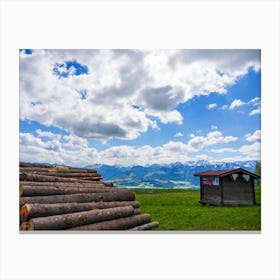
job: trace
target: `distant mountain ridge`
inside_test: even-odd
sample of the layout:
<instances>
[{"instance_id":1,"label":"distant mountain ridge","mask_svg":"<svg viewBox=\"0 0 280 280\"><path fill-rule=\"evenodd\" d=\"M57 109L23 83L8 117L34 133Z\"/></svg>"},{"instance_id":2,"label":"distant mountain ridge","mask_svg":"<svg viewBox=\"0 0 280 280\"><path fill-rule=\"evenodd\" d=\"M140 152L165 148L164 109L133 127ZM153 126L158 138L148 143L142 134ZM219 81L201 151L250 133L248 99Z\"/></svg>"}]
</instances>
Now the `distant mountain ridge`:
<instances>
[{"instance_id":1,"label":"distant mountain ridge","mask_svg":"<svg viewBox=\"0 0 280 280\"><path fill-rule=\"evenodd\" d=\"M195 189L199 188L199 178L192 176L196 173L208 170L231 169L238 168L240 167L254 173L257 161L257 160L229 162L211 162L204 160L198 161L190 161L183 163L178 162L170 164L155 164L148 166L142 166L138 165L129 167L111 166L109 165L95 164L84 166L88 168L96 169L103 176L104 180L113 182L117 186L124 188L172 188Z\"/></svg>"}]
</instances>

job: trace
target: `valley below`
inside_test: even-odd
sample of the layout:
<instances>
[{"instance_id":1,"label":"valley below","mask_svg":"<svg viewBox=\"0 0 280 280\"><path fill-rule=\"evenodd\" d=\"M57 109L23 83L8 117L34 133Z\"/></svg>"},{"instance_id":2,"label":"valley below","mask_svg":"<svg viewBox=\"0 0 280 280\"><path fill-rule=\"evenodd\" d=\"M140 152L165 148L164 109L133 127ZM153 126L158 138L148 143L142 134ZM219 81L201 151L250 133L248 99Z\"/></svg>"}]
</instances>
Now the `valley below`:
<instances>
[{"instance_id":1,"label":"valley below","mask_svg":"<svg viewBox=\"0 0 280 280\"><path fill-rule=\"evenodd\" d=\"M86 168L92 168L97 170L102 175L104 180L113 182L114 186L117 187L131 189L186 189L195 190L199 189L199 178L192 175L196 173L208 170L213 170L232 169L241 167L251 172L255 172L256 165L258 161L253 160L249 161L223 162L211 162L202 160L200 161L192 161L184 163L179 162L170 164L156 164L148 166L139 166L139 165L127 167L95 164L86 166Z\"/></svg>"}]
</instances>

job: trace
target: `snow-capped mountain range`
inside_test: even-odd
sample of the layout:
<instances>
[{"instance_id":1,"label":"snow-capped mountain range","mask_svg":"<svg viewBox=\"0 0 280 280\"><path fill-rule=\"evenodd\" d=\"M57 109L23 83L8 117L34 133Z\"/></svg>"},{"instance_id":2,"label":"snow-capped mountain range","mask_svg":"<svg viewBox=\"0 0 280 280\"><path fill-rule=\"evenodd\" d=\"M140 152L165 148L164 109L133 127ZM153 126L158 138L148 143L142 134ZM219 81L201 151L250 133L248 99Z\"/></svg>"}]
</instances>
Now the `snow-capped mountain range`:
<instances>
[{"instance_id":1,"label":"snow-capped mountain range","mask_svg":"<svg viewBox=\"0 0 280 280\"><path fill-rule=\"evenodd\" d=\"M199 187L199 178L192 176L196 173L208 170L231 169L240 167L254 173L257 161L253 160L249 161L223 162L211 162L204 160L199 161L190 161L183 163L178 162L170 164L155 164L148 166L139 166L139 165L127 167L92 164L85 167L95 169L102 175L104 180L114 182L114 185L127 188L180 188L195 189Z\"/></svg>"}]
</instances>

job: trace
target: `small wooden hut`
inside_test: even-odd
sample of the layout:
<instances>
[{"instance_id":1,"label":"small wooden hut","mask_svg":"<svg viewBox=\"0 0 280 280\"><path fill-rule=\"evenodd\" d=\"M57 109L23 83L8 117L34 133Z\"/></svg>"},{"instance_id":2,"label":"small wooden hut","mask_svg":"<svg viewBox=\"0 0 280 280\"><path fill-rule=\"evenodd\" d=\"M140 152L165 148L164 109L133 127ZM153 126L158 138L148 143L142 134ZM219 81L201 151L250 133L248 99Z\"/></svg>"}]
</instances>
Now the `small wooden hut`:
<instances>
[{"instance_id":1,"label":"small wooden hut","mask_svg":"<svg viewBox=\"0 0 280 280\"><path fill-rule=\"evenodd\" d=\"M194 174L194 176L200 177L200 203L204 205L206 204L215 205L255 205L255 198L254 179L258 179L261 177L256 174L250 172L241 168L236 169L226 170L211 170Z\"/></svg>"}]
</instances>

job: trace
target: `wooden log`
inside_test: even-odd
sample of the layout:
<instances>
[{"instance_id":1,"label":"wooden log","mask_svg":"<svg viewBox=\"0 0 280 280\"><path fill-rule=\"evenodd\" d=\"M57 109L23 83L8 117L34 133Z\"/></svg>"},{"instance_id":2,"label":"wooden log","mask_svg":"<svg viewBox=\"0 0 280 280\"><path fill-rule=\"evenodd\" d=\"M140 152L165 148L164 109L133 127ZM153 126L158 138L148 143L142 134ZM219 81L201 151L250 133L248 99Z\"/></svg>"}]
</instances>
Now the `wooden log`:
<instances>
[{"instance_id":1,"label":"wooden log","mask_svg":"<svg viewBox=\"0 0 280 280\"><path fill-rule=\"evenodd\" d=\"M28 230L29 223L27 222L23 222L22 224L21 222L20 229L21 231L25 231Z\"/></svg>"},{"instance_id":2,"label":"wooden log","mask_svg":"<svg viewBox=\"0 0 280 280\"><path fill-rule=\"evenodd\" d=\"M38 169L36 168L41 169L49 171L64 172L69 172L67 171L76 172L83 172L96 173L96 170L87 168L78 168L66 166L53 165L47 164L39 164L23 162L20 162L20 168L28 168L33 169L31 168Z\"/></svg>"},{"instance_id":3,"label":"wooden log","mask_svg":"<svg viewBox=\"0 0 280 280\"><path fill-rule=\"evenodd\" d=\"M24 162L20 162L20 167L44 167L42 168L46 167L50 167L52 165L48 164L34 163Z\"/></svg>"},{"instance_id":4,"label":"wooden log","mask_svg":"<svg viewBox=\"0 0 280 280\"><path fill-rule=\"evenodd\" d=\"M145 224L150 222L150 215L148 214L142 214L140 215L135 215L130 217L122 218L114 220L107 221L96 223L81 226L73 227L66 230L70 230L79 231L82 230L93 230L91 231L98 230L126 230L133 227L140 225Z\"/></svg>"},{"instance_id":5,"label":"wooden log","mask_svg":"<svg viewBox=\"0 0 280 280\"><path fill-rule=\"evenodd\" d=\"M20 172L23 173L34 173L38 174L42 173L42 175L44 175L49 173L53 174L51 173L68 174L66 173L76 174L84 174L84 176L92 176L97 174L97 172L96 170L78 169L74 169L70 168L66 170L55 169L51 167L47 168L33 167L20 167Z\"/></svg>"},{"instance_id":6,"label":"wooden log","mask_svg":"<svg viewBox=\"0 0 280 280\"><path fill-rule=\"evenodd\" d=\"M113 183L111 182L98 181L92 182L87 182L89 181L83 182L46 182L28 181L20 181L20 185L40 186L62 187L113 187Z\"/></svg>"},{"instance_id":7,"label":"wooden log","mask_svg":"<svg viewBox=\"0 0 280 280\"><path fill-rule=\"evenodd\" d=\"M121 218L124 217L132 216L134 212L134 208L131 206L127 206L123 207L119 207L103 209L93 210L73 213L67 214L57 215L45 217L41 217L32 219L28 222L28 230L61 230L76 226L84 225L92 223L98 223L98 222ZM20 229L24 230L26 224Z\"/></svg>"},{"instance_id":8,"label":"wooden log","mask_svg":"<svg viewBox=\"0 0 280 280\"><path fill-rule=\"evenodd\" d=\"M66 172L77 173L97 173L97 171L93 169L80 168L68 167L66 168L68 169L64 169L59 166L53 166L47 171L51 172L68 173Z\"/></svg>"},{"instance_id":9,"label":"wooden log","mask_svg":"<svg viewBox=\"0 0 280 280\"><path fill-rule=\"evenodd\" d=\"M102 177L100 174L96 173L87 173L89 172L82 173L67 171L69 172L48 172L41 175L52 176L58 177L71 178L79 178L83 179L84 177L87 178L98 179ZM39 175L41 174L35 173Z\"/></svg>"},{"instance_id":10,"label":"wooden log","mask_svg":"<svg viewBox=\"0 0 280 280\"><path fill-rule=\"evenodd\" d=\"M99 177L79 177L79 179L89 181L98 181L98 178L100 180L104 178L102 177L97 178Z\"/></svg>"},{"instance_id":11,"label":"wooden log","mask_svg":"<svg viewBox=\"0 0 280 280\"><path fill-rule=\"evenodd\" d=\"M49 172L49 168L37 167L20 167L20 173L35 173L33 172L40 173L44 173L44 174L48 172Z\"/></svg>"},{"instance_id":12,"label":"wooden log","mask_svg":"<svg viewBox=\"0 0 280 280\"><path fill-rule=\"evenodd\" d=\"M140 208L140 203L137 201L116 201L112 202L99 202L77 203L68 203L46 204L27 204L23 205L20 209L20 222L24 222L32 218L51 216L61 214L72 213L76 212L87 211L97 209L102 209L118 207L131 206L134 208L134 215L136 210Z\"/></svg>"},{"instance_id":13,"label":"wooden log","mask_svg":"<svg viewBox=\"0 0 280 280\"><path fill-rule=\"evenodd\" d=\"M138 226L131 228L128 230L134 231L145 230L149 230L155 227L158 227L159 225L159 223L155 221L156 222L152 222Z\"/></svg>"},{"instance_id":14,"label":"wooden log","mask_svg":"<svg viewBox=\"0 0 280 280\"><path fill-rule=\"evenodd\" d=\"M58 203L81 202L98 202L105 201L103 202L116 201L131 201L135 200L135 193L127 190L126 192L118 192L96 193L84 193L64 195L37 196L29 197L20 197L20 206L22 206L27 203L36 203L49 204Z\"/></svg>"},{"instance_id":15,"label":"wooden log","mask_svg":"<svg viewBox=\"0 0 280 280\"><path fill-rule=\"evenodd\" d=\"M80 182L84 181L77 178L68 178L52 176L43 175L39 174L31 173L20 173L20 180L23 181L30 181L49 182ZM100 177L95 179L98 181L102 179L102 177Z\"/></svg>"},{"instance_id":16,"label":"wooden log","mask_svg":"<svg viewBox=\"0 0 280 280\"><path fill-rule=\"evenodd\" d=\"M39 196L60 195L68 194L87 193L96 193L115 192L127 192L127 190L115 188L101 187L72 187L50 186L40 186L24 185L20 184L19 190L20 196Z\"/></svg>"},{"instance_id":17,"label":"wooden log","mask_svg":"<svg viewBox=\"0 0 280 280\"><path fill-rule=\"evenodd\" d=\"M142 213L141 212L140 208L136 208L138 209L134 209L134 215L138 215Z\"/></svg>"}]
</instances>

